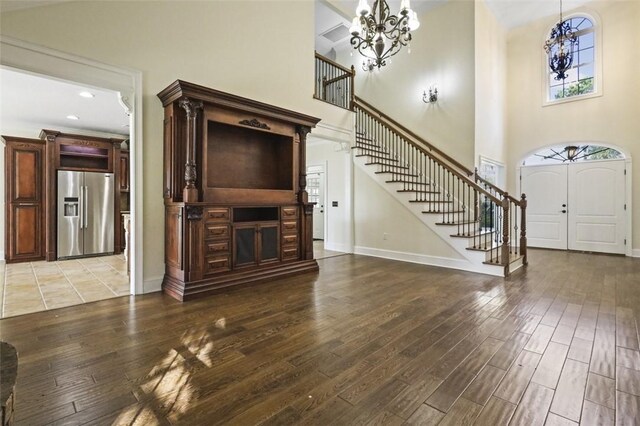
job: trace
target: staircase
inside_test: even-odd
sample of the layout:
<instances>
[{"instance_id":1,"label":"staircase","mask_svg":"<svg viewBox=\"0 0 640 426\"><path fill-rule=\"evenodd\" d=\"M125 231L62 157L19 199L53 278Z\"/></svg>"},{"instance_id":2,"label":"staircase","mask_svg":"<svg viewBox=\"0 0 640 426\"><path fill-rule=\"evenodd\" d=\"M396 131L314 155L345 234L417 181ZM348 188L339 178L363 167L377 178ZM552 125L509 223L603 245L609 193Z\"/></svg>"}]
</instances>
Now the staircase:
<instances>
[{"instance_id":1,"label":"staircase","mask_svg":"<svg viewBox=\"0 0 640 426\"><path fill-rule=\"evenodd\" d=\"M480 177L476 171L470 170L355 95L353 105L356 116L355 162L373 179L381 183L385 189L414 213L423 222L458 252L464 260L457 263L458 268L492 275L507 276L527 264L526 249L526 200L524 193L519 201Z\"/></svg>"}]
</instances>

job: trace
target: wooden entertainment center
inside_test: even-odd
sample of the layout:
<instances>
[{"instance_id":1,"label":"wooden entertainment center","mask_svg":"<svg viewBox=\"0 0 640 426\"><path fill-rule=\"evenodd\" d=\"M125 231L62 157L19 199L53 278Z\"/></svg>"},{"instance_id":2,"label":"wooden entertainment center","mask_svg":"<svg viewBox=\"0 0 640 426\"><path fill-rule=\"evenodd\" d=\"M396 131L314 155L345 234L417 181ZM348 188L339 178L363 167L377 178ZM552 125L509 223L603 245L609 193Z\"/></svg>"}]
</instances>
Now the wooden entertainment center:
<instances>
[{"instance_id":1,"label":"wooden entertainment center","mask_svg":"<svg viewBox=\"0 0 640 426\"><path fill-rule=\"evenodd\" d=\"M165 226L165 272L163 291L182 302L225 287L318 270L317 262L313 258L312 229L312 207L307 198L305 155L306 136L320 119L190 83L178 80L158 94L164 108L164 176Z\"/></svg>"}]
</instances>

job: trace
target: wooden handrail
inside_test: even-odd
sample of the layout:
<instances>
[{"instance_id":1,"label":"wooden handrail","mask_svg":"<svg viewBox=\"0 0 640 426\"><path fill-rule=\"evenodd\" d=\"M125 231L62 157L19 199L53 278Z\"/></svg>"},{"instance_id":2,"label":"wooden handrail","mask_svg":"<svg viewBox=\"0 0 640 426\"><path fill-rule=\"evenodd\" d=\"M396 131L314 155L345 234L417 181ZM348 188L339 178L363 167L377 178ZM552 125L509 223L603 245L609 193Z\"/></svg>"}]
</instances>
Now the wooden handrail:
<instances>
[{"instance_id":1,"label":"wooden handrail","mask_svg":"<svg viewBox=\"0 0 640 426\"><path fill-rule=\"evenodd\" d=\"M342 75L329 80L323 80L323 85L326 86L328 85L344 79L346 78L350 78L351 76L351 74L349 72L348 74L344 74Z\"/></svg>"},{"instance_id":2,"label":"wooden handrail","mask_svg":"<svg viewBox=\"0 0 640 426\"><path fill-rule=\"evenodd\" d=\"M494 202L501 205L503 201L496 197L488 191L481 187L474 181L467 176L454 169L447 165L439 159L435 157L423 147L408 139L406 141L428 157L434 160L438 164L472 187L478 192L481 193ZM384 123L380 121L373 117L380 124L384 126L388 126L388 123ZM361 106L361 100L357 97L357 106ZM416 138L420 139L419 137Z\"/></svg>"},{"instance_id":3,"label":"wooden handrail","mask_svg":"<svg viewBox=\"0 0 640 426\"><path fill-rule=\"evenodd\" d=\"M316 51L315 54L315 58L319 59L333 66L342 70L347 73L351 74L352 70L343 66L332 60L320 54Z\"/></svg>"},{"instance_id":4,"label":"wooden handrail","mask_svg":"<svg viewBox=\"0 0 640 426\"><path fill-rule=\"evenodd\" d=\"M440 157L464 172L468 177L474 174L472 171L442 151L402 125L392 118L377 109L359 97L355 95L355 102L360 106L367 110L370 114L374 114L379 116L389 123L386 124L393 127L396 132L405 134L416 141L428 147L432 151L438 154Z\"/></svg>"}]
</instances>

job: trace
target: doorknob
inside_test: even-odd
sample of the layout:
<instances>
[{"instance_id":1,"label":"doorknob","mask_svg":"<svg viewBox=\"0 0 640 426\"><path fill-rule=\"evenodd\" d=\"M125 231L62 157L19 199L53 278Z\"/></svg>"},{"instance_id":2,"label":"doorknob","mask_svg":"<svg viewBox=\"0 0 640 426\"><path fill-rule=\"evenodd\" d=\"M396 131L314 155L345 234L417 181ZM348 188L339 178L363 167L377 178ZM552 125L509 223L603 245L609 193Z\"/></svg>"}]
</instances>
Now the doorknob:
<instances>
[{"instance_id":1,"label":"doorknob","mask_svg":"<svg viewBox=\"0 0 640 426\"><path fill-rule=\"evenodd\" d=\"M562 204L562 207L566 207L566 204Z\"/></svg>"},{"instance_id":2,"label":"doorknob","mask_svg":"<svg viewBox=\"0 0 640 426\"><path fill-rule=\"evenodd\" d=\"M560 212L565 213L567 212L567 210L563 210Z\"/></svg>"}]
</instances>

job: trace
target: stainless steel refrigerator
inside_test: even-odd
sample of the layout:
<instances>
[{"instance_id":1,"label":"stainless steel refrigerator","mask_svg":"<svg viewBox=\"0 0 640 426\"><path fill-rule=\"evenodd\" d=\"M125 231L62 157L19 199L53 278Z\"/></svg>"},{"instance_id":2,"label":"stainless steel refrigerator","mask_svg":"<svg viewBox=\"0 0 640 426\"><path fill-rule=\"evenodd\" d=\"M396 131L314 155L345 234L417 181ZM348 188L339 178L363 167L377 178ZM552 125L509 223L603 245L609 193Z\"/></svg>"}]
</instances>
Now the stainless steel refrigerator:
<instances>
[{"instance_id":1,"label":"stainless steel refrigerator","mask_svg":"<svg viewBox=\"0 0 640 426\"><path fill-rule=\"evenodd\" d=\"M58 183L57 258L63 258L112 253L114 249L114 206L115 188L113 173L105 173L70 171L58 171Z\"/></svg>"}]
</instances>

